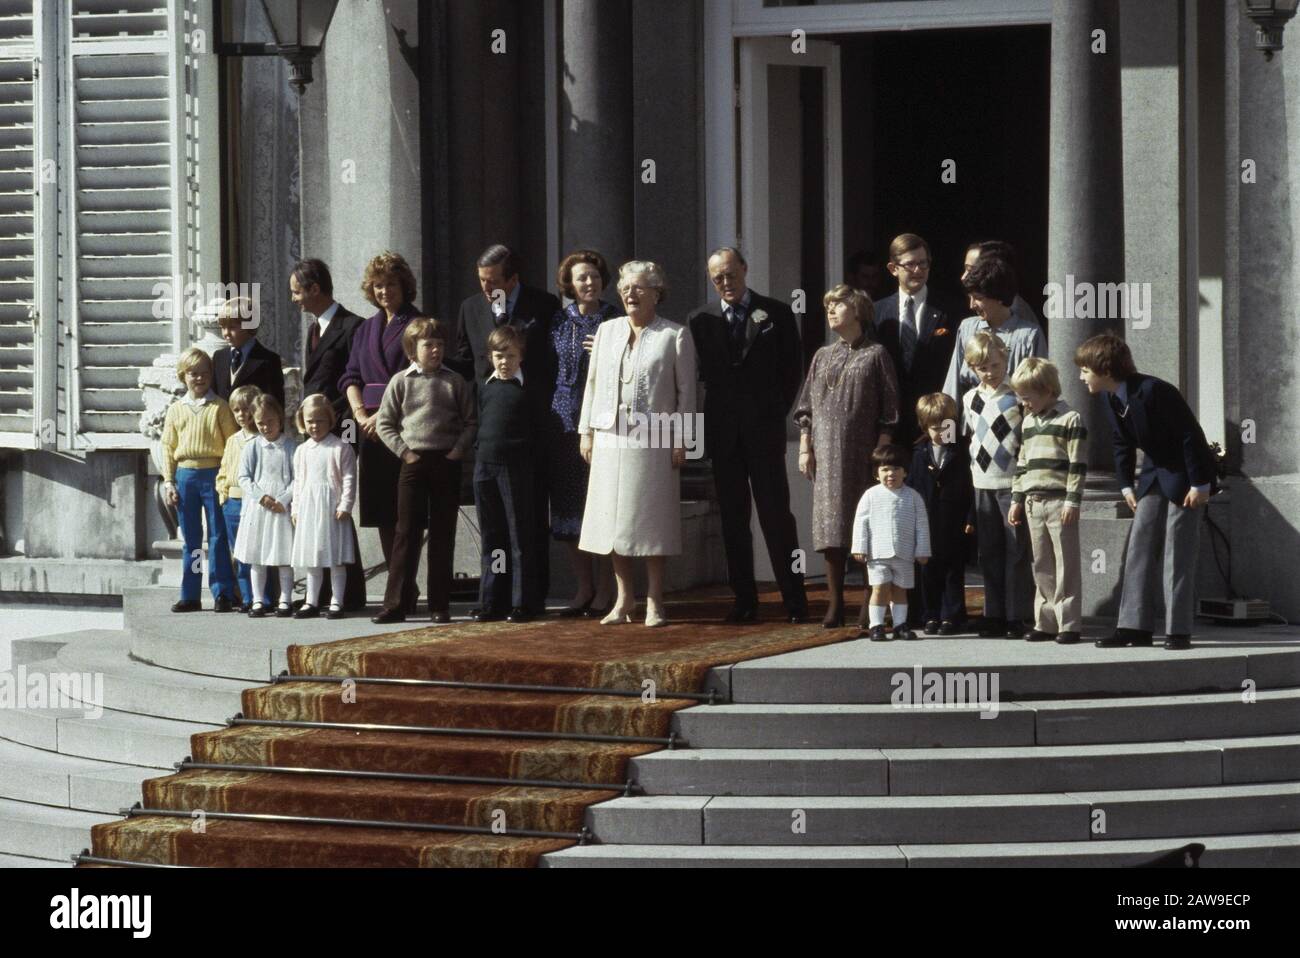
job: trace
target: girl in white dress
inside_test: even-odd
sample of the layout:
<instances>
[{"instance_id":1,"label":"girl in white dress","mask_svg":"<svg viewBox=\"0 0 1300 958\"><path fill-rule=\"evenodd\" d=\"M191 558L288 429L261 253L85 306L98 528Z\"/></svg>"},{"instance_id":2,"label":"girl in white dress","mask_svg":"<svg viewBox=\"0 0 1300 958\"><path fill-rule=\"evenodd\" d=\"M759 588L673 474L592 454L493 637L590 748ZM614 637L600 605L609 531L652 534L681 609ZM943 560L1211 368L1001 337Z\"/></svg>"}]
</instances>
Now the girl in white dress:
<instances>
[{"instance_id":1,"label":"girl in white dress","mask_svg":"<svg viewBox=\"0 0 1300 958\"><path fill-rule=\"evenodd\" d=\"M275 569L279 582L279 604L276 611L277 617L289 617L292 613L289 603L293 591L292 552L294 533L290 512L293 500L293 466L296 444L283 430L283 408L273 396L262 393L251 404L253 419L259 435L246 444L240 459L239 482L246 506L242 514L233 552L237 560L250 566L254 603L248 615L257 619L268 615L264 600L269 572Z\"/></svg>"},{"instance_id":2,"label":"girl in white dress","mask_svg":"<svg viewBox=\"0 0 1300 958\"><path fill-rule=\"evenodd\" d=\"M294 533L292 555L293 566L307 569L307 591L305 603L293 617L305 619L319 616L318 601L326 567L330 572L333 598L326 617L332 619L343 618L341 603L345 593L347 564L355 561L356 549L350 518L356 499L356 458L351 446L330 433L337 421L333 406L323 394L314 394L303 401L297 413L297 425L309 438L297 447L293 464Z\"/></svg>"}]
</instances>

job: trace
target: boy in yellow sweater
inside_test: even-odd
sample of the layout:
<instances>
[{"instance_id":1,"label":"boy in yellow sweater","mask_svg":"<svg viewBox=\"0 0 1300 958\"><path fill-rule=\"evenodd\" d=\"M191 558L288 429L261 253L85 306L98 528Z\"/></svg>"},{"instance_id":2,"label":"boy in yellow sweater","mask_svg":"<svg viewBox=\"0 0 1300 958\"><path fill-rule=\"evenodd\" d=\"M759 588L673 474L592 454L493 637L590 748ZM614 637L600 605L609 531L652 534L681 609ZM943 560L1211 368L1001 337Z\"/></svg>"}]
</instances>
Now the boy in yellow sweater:
<instances>
[{"instance_id":1,"label":"boy in yellow sweater","mask_svg":"<svg viewBox=\"0 0 1300 958\"><path fill-rule=\"evenodd\" d=\"M187 394L167 409L161 443L167 499L177 507L184 544L181 597L172 607L173 612L199 611L202 582L202 523L206 519L208 534L209 583L214 599L214 612L232 612L235 595L229 540L216 489L216 479L228 439L240 429L228 405L212 392L213 367L209 355L193 346L182 354L177 363L177 378L186 386Z\"/></svg>"}]
</instances>

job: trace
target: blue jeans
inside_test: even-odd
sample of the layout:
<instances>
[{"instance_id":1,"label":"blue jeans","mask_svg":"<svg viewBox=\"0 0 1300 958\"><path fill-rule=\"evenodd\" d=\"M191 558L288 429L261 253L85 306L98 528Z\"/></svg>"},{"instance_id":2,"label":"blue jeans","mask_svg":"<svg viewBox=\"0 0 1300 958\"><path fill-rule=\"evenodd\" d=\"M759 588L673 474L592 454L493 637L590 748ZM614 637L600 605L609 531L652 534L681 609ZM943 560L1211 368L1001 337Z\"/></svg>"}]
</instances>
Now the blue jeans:
<instances>
[{"instance_id":1,"label":"blue jeans","mask_svg":"<svg viewBox=\"0 0 1300 958\"><path fill-rule=\"evenodd\" d=\"M252 593L251 572L251 565L247 565L236 559L233 561L235 577L243 603L263 602L273 606L279 599L279 583L278 576L268 576L265 596L255 598ZM227 532L228 542L232 552L236 541L242 514L242 499L228 498L222 507Z\"/></svg>"},{"instance_id":2,"label":"blue jeans","mask_svg":"<svg viewBox=\"0 0 1300 958\"><path fill-rule=\"evenodd\" d=\"M208 537L209 584L214 598L225 598L237 601L227 529L217 499L215 481L218 469L214 467L206 469L177 468L175 482L180 501L178 511L184 544L181 599L187 601L198 601L202 587L201 552L203 541L203 522L206 517Z\"/></svg>"}]
</instances>

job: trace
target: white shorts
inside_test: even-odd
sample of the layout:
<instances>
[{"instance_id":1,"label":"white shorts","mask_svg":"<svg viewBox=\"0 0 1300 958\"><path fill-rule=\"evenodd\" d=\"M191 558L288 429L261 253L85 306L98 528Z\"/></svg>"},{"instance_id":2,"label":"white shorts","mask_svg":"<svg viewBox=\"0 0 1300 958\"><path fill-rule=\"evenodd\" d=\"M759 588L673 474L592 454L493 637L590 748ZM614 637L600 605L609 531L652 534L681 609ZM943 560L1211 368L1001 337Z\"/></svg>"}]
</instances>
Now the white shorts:
<instances>
[{"instance_id":1,"label":"white shorts","mask_svg":"<svg viewBox=\"0 0 1300 958\"><path fill-rule=\"evenodd\" d=\"M908 589L913 588L915 584L914 574L915 562L894 558L877 560L869 560L866 564L869 585L874 586L890 583Z\"/></svg>"}]
</instances>

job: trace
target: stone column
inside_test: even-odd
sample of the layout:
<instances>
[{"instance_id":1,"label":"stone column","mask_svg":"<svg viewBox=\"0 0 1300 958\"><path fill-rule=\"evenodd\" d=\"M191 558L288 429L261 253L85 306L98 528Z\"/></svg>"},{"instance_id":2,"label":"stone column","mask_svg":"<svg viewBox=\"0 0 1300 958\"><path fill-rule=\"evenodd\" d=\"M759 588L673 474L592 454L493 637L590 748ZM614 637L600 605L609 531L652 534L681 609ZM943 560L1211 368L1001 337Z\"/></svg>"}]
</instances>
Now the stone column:
<instances>
[{"instance_id":1,"label":"stone column","mask_svg":"<svg viewBox=\"0 0 1300 958\"><path fill-rule=\"evenodd\" d=\"M560 130L561 256L581 246L602 252L613 271L633 254L633 203L636 169L633 158L632 47L632 6L630 0L562 0Z\"/></svg>"},{"instance_id":2,"label":"stone column","mask_svg":"<svg viewBox=\"0 0 1300 958\"><path fill-rule=\"evenodd\" d=\"M1068 290L1068 276L1076 283L1118 283L1125 280L1120 38L1118 0L1054 0L1052 23L1048 280ZM1050 354L1061 370L1064 397L1091 425L1087 455L1091 489L1113 487L1113 462L1108 430L1098 427L1107 420L1099 400L1091 397L1079 379L1072 358L1077 345L1094 334L1110 330L1124 334L1122 318L1074 319L1067 303L1062 315L1049 317ZM1094 52L1096 30L1104 31L1105 52Z\"/></svg>"}]
</instances>

